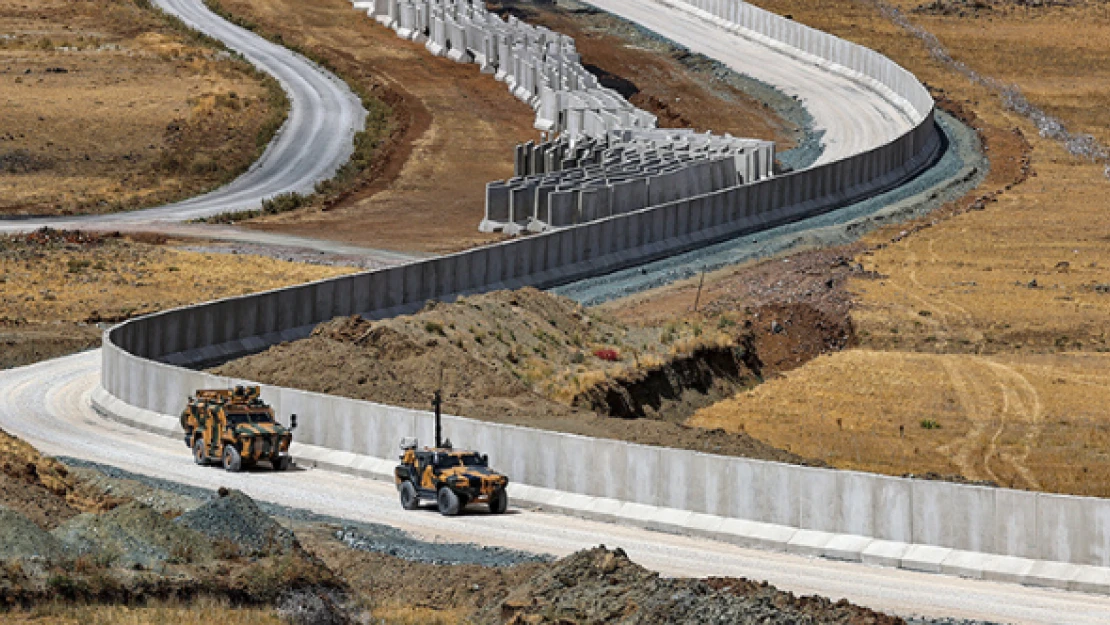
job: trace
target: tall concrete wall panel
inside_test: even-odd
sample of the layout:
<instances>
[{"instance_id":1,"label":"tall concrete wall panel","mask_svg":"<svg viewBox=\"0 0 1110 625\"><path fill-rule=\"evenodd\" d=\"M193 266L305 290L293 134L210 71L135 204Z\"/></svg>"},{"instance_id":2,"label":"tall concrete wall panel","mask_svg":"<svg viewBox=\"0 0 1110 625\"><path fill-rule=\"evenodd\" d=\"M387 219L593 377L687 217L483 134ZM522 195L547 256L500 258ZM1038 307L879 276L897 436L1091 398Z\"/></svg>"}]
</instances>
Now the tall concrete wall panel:
<instances>
[{"instance_id":1,"label":"tall concrete wall panel","mask_svg":"<svg viewBox=\"0 0 1110 625\"><path fill-rule=\"evenodd\" d=\"M1091 498L1069 497L820 469L645 446L476 421L457 417L446 417L445 432L457 445L487 450L494 463L522 483L592 496L808 529L1029 558L1105 566L1110 565L1110 502ZM399 438L416 434L426 442L432 435L430 415L423 412L265 385L262 393L287 423L290 412L300 415L298 439L304 443L386 459L396 458ZM198 388L223 387L241 382L141 359L108 342L104 349L104 390L135 405L168 414L178 414L186 397Z\"/></svg>"},{"instance_id":2,"label":"tall concrete wall panel","mask_svg":"<svg viewBox=\"0 0 1110 625\"><path fill-rule=\"evenodd\" d=\"M212 302L133 319L110 330L103 345L102 387L130 406L175 416L195 388L226 387L234 381L175 366L244 353L307 334L315 324L339 315L362 314L372 318L420 308L428 298L449 299L510 284L542 287L618 269L766 227L814 215L907 178L932 158L938 144L929 96L916 80L885 58L777 18L749 6L724 0L707 6L754 31L797 39L798 46L879 80L917 107L923 121L914 131L872 151L819 167L678 202L620 213L592 222L402 266L259 294ZM481 447L518 482L582 494L816 530L1081 564L1110 565L1110 501L1057 496L808 468L629 444L450 417L446 422L447 434L459 445ZM396 458L399 438L415 433L426 442L432 437L428 413L268 386L262 392L284 418L295 412L301 416L298 437L302 442L385 459Z\"/></svg>"}]
</instances>

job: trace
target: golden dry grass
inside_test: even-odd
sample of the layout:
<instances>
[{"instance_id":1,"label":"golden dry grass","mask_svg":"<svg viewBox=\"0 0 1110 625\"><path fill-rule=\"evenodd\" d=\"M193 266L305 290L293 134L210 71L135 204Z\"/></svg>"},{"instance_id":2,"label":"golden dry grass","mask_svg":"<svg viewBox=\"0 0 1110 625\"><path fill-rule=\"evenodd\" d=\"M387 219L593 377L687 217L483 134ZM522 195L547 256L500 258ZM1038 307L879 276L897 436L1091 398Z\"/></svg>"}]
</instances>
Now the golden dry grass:
<instances>
[{"instance_id":1,"label":"golden dry grass","mask_svg":"<svg viewBox=\"0 0 1110 625\"><path fill-rule=\"evenodd\" d=\"M1103 177L1103 166L1068 155L1057 142L1040 137L1030 121L1004 108L994 95L928 57L920 43L895 28L865 3L765 1L760 4L882 50L954 99L973 109L991 148L993 173L979 192L999 190L1014 179L1018 155L1011 140L1017 128L1030 142L1036 176L1006 192L984 209L942 219L899 240L897 228L868 237L869 245L885 244L858 259L881 278L853 280L857 304L852 314L862 348L823 357L790 374L695 415L691 424L744 430L766 442L843 467L894 474L936 472L997 481L1007 486L1110 497L1110 457L1106 453L1110 417L1105 388L1110 376L1106 324L1110 306L1110 182ZM1071 129L1110 139L1110 10L1104 2L1070 8L998 12L989 20L915 15L911 19L935 32L957 58L978 71L1020 85L1034 103L1061 116ZM941 429L922 429L922 419L936 419Z\"/></svg>"},{"instance_id":2,"label":"golden dry grass","mask_svg":"<svg viewBox=\"0 0 1110 625\"><path fill-rule=\"evenodd\" d=\"M0 369L28 364L98 346L101 332L96 322L116 322L136 315L218 298L292 285L352 272L351 268L333 267L287 262L259 256L196 253L165 246L108 238L95 245L56 243L41 245L0 237Z\"/></svg>"},{"instance_id":3,"label":"golden dry grass","mask_svg":"<svg viewBox=\"0 0 1110 625\"><path fill-rule=\"evenodd\" d=\"M33 247L21 253L0 253L0 316L32 323L125 317L207 300L266 290L351 273L355 269L288 262L260 256L199 253L117 239L107 239L99 245L37 250Z\"/></svg>"},{"instance_id":4,"label":"golden dry grass","mask_svg":"<svg viewBox=\"0 0 1110 625\"><path fill-rule=\"evenodd\" d=\"M75 212L103 212L160 203L192 195L221 184L250 165L284 116L284 99L273 80L265 79L245 63L183 31L134 0L0 0L0 181L0 214L71 214Z\"/></svg>"},{"instance_id":5,"label":"golden dry grass","mask_svg":"<svg viewBox=\"0 0 1110 625\"><path fill-rule=\"evenodd\" d=\"M156 601L144 606L108 605L77 606L60 604L40 606L28 611L14 611L1 614L3 622L32 625L151 625L167 623L186 625L207 625L213 623L224 625L280 625L285 622L271 608L233 608L225 601L206 598L187 603Z\"/></svg>"},{"instance_id":6,"label":"golden dry grass","mask_svg":"<svg viewBox=\"0 0 1110 625\"><path fill-rule=\"evenodd\" d=\"M858 349L819 358L793 373L697 413L690 424L742 430L766 442L844 468L894 474L935 472L1021 488L1110 497L1110 425L1100 407L1110 401L1110 355L1075 353L1043 355L943 355ZM940 427L926 429L930 420Z\"/></svg>"}]
</instances>

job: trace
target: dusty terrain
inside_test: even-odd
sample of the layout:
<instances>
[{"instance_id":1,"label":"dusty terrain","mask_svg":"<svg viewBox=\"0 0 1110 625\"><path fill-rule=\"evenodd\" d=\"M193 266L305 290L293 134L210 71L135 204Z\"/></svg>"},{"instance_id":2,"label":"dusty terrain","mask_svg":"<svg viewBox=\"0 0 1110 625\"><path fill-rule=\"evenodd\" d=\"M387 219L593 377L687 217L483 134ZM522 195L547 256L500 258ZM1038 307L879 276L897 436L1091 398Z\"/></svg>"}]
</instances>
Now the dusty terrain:
<instances>
[{"instance_id":1,"label":"dusty terrain","mask_svg":"<svg viewBox=\"0 0 1110 625\"><path fill-rule=\"evenodd\" d=\"M151 8L145 0L39 0L33 3L0 0L0 117L0 215L30 215L98 213L155 205L195 195L232 179L255 160L284 119L287 103L276 82Z\"/></svg>"},{"instance_id":2,"label":"dusty terrain","mask_svg":"<svg viewBox=\"0 0 1110 625\"><path fill-rule=\"evenodd\" d=\"M222 489L215 492L70 460L67 467L0 430L0 478L5 479L0 506L0 615L5 622L47 624L165 622L288 623L303 625L362 623L405 624L417 623L662 622L703 623L708 617L733 622L899 625L905 621L841 601L793 595L747 579L663 579L635 564L620 550L597 547L557 561L518 552L439 541L428 543L386 526L350 523L305 511L256 502L239 491Z\"/></svg>"},{"instance_id":3,"label":"dusty terrain","mask_svg":"<svg viewBox=\"0 0 1110 625\"><path fill-rule=\"evenodd\" d=\"M724 403L702 410L689 424L746 432L761 440L837 466L895 474L937 473L1017 487L1086 495L1110 496L1110 459L1105 450L1110 418L1105 390L1109 367L1104 323L1110 308L1110 250L1105 243L1110 230L1103 165L1067 154L1060 142L1040 136L1029 119L1005 107L997 95L929 55L923 44L881 16L872 3L860 1L809 3L769 0L758 4L881 50L919 75L982 131L992 162L991 175L977 192L921 221L868 236L856 258L864 270L848 283L855 300L850 314L860 348L826 356ZM1017 6L1013 3L990 3L977 13L925 10L910 13L910 20L936 34L954 58L978 72L1017 84L1033 104L1059 116L1073 133L1089 132L1105 142L1110 134L1110 81L1104 60L1110 52L1110 11L1105 3L1076 2L1069 6ZM897 2L908 13L918 4Z\"/></svg>"},{"instance_id":4,"label":"dusty terrain","mask_svg":"<svg viewBox=\"0 0 1110 625\"><path fill-rule=\"evenodd\" d=\"M400 40L394 33L353 10L346 0L306 3L293 0L219 0L223 10L266 32L328 61L339 73L390 106L390 133L376 153L377 164L363 186L325 204L247 222L249 227L351 242L377 248L429 252L452 251L495 240L476 231L484 212L485 182L511 177L513 148L518 143L539 138L532 110L509 94L504 84L478 72L477 67L431 56L422 45ZM585 58L609 83L632 96L634 102L661 115L667 125L689 125L737 134L791 140L793 132L759 104L716 79L711 71L689 67L679 62L680 54L631 30L617 28L596 15L569 13L546 5L535 13L538 20L579 37ZM505 3L507 9L520 10L516 3Z\"/></svg>"},{"instance_id":5,"label":"dusty terrain","mask_svg":"<svg viewBox=\"0 0 1110 625\"><path fill-rule=\"evenodd\" d=\"M738 313L722 312L649 324L617 320L606 312L584 308L566 299L528 288L469 297L452 304L432 304L418 314L375 322L346 317L319 325L309 339L278 345L218 367L216 373L331 394L427 410L434 390L443 389L444 412L480 419L643 443L810 464L811 460L764 444L744 434L685 427L681 423L691 412L824 351L851 341L850 330L810 304L759 306Z\"/></svg>"},{"instance_id":6,"label":"dusty terrain","mask_svg":"<svg viewBox=\"0 0 1110 625\"><path fill-rule=\"evenodd\" d=\"M102 326L138 315L191 303L306 282L354 271L350 269L286 262L263 257L232 254L206 254L178 250L155 237L144 237L145 242L112 236L45 230L28 235L0 238L0 369L22 365L99 345Z\"/></svg>"}]
</instances>

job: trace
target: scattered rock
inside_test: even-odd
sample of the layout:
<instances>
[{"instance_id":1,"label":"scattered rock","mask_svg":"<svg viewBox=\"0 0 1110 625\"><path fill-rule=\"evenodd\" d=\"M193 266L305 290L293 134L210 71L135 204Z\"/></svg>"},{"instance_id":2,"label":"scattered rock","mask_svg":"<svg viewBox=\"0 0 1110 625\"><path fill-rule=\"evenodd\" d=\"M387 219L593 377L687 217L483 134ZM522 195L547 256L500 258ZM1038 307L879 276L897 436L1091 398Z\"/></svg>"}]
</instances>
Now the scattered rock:
<instances>
[{"instance_id":1,"label":"scattered rock","mask_svg":"<svg viewBox=\"0 0 1110 625\"><path fill-rule=\"evenodd\" d=\"M0 560L34 559L58 562L67 556L64 543L42 529L26 517L4 506L0 506Z\"/></svg>"},{"instance_id":2,"label":"scattered rock","mask_svg":"<svg viewBox=\"0 0 1110 625\"><path fill-rule=\"evenodd\" d=\"M82 514L72 519L51 533L78 554L89 554L125 567L141 566L149 569L164 563L188 563L211 559L213 552L211 541L199 533L176 524L145 504L134 501L102 514Z\"/></svg>"},{"instance_id":3,"label":"scattered rock","mask_svg":"<svg viewBox=\"0 0 1110 625\"><path fill-rule=\"evenodd\" d=\"M287 553L296 546L296 539L292 532L280 525L258 507L250 497L237 490L228 490L226 494L213 499L203 505L180 516L176 521L179 525L196 531L218 541L226 541L236 548L240 555L253 556Z\"/></svg>"}]
</instances>

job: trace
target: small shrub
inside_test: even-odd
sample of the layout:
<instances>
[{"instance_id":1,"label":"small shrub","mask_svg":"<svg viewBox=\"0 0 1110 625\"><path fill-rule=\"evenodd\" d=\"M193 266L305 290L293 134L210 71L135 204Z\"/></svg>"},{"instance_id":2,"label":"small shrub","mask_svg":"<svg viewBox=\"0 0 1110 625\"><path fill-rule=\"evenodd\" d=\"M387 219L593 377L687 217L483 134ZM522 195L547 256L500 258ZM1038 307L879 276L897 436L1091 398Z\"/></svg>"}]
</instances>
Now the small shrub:
<instances>
[{"instance_id":1,"label":"small shrub","mask_svg":"<svg viewBox=\"0 0 1110 625\"><path fill-rule=\"evenodd\" d=\"M262 213L271 215L283 213L295 210L306 204L306 198L298 193L290 192L262 200Z\"/></svg>"},{"instance_id":2,"label":"small shrub","mask_svg":"<svg viewBox=\"0 0 1110 625\"><path fill-rule=\"evenodd\" d=\"M585 355L580 351L576 351L571 357L570 362L573 364L582 364L585 360Z\"/></svg>"},{"instance_id":3,"label":"small shrub","mask_svg":"<svg viewBox=\"0 0 1110 625\"><path fill-rule=\"evenodd\" d=\"M445 332L443 326L439 323L432 321L427 321L424 326L425 331L431 334L437 334L441 336L445 336Z\"/></svg>"},{"instance_id":4,"label":"small shrub","mask_svg":"<svg viewBox=\"0 0 1110 625\"><path fill-rule=\"evenodd\" d=\"M930 430L940 429L941 425L935 420L931 419L922 419L919 426L923 429Z\"/></svg>"},{"instance_id":5,"label":"small shrub","mask_svg":"<svg viewBox=\"0 0 1110 625\"><path fill-rule=\"evenodd\" d=\"M91 261L82 259L67 259L67 273L79 273L91 265Z\"/></svg>"}]
</instances>

